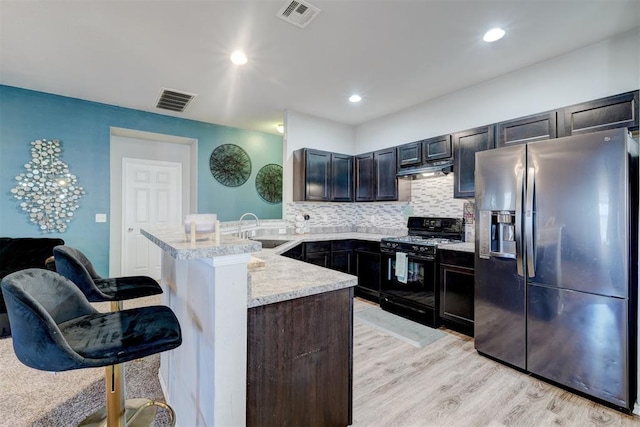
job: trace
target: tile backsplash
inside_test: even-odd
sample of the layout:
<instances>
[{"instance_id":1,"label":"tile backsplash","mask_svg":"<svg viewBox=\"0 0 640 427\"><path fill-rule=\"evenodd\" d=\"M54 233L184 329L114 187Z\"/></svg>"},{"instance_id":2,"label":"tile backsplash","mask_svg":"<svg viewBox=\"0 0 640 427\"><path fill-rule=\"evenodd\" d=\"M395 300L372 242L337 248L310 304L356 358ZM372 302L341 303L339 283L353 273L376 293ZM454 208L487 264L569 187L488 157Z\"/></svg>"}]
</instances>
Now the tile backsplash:
<instances>
[{"instance_id":1,"label":"tile backsplash","mask_svg":"<svg viewBox=\"0 0 640 427\"><path fill-rule=\"evenodd\" d=\"M370 229L376 229L383 233L396 234L406 234L406 224L408 216L421 216L464 217L468 224L466 228L466 240L473 240L473 200L453 199L454 175L450 174L445 176L411 181L411 200L406 202L345 203L309 202L295 202L287 203L285 207L285 219L289 227L295 227L295 219L297 215L310 215L310 228L320 231L366 231Z\"/></svg>"}]
</instances>

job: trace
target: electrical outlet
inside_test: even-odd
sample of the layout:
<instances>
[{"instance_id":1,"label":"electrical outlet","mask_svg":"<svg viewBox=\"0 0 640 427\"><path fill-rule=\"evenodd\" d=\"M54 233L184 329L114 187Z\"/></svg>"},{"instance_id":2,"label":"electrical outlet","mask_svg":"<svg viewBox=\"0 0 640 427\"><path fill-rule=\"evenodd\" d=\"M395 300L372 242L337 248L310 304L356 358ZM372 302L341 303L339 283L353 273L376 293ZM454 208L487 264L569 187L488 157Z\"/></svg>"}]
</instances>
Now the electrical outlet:
<instances>
[{"instance_id":1,"label":"electrical outlet","mask_svg":"<svg viewBox=\"0 0 640 427\"><path fill-rule=\"evenodd\" d=\"M286 228L280 228L278 231L279 234L286 234Z\"/></svg>"},{"instance_id":2,"label":"electrical outlet","mask_svg":"<svg viewBox=\"0 0 640 427\"><path fill-rule=\"evenodd\" d=\"M250 237L255 237L256 233L256 232L255 230L251 230L250 235L252 236Z\"/></svg>"},{"instance_id":3,"label":"electrical outlet","mask_svg":"<svg viewBox=\"0 0 640 427\"><path fill-rule=\"evenodd\" d=\"M107 221L107 214L95 214L95 222L98 223L106 223Z\"/></svg>"}]
</instances>

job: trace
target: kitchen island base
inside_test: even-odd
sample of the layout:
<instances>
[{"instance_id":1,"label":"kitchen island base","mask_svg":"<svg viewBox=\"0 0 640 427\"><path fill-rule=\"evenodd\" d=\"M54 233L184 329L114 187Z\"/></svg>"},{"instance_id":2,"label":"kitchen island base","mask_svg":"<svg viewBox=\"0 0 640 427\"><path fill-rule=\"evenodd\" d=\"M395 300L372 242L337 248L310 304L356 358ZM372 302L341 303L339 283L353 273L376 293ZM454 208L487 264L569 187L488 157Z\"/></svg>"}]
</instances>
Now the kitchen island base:
<instances>
[{"instance_id":1,"label":"kitchen island base","mask_svg":"<svg viewBox=\"0 0 640 427\"><path fill-rule=\"evenodd\" d=\"M252 308L248 312L247 407L247 426L295 425L314 426L344 426L352 424L353 307L353 287Z\"/></svg>"},{"instance_id":2,"label":"kitchen island base","mask_svg":"<svg viewBox=\"0 0 640 427\"><path fill-rule=\"evenodd\" d=\"M247 333L247 264L250 258L250 254L240 254L201 259L175 259L164 251L162 258L162 302L173 309L181 324L183 345L176 350L161 354L160 379L166 399L174 407L178 426L245 426L246 339Z\"/></svg>"}]
</instances>

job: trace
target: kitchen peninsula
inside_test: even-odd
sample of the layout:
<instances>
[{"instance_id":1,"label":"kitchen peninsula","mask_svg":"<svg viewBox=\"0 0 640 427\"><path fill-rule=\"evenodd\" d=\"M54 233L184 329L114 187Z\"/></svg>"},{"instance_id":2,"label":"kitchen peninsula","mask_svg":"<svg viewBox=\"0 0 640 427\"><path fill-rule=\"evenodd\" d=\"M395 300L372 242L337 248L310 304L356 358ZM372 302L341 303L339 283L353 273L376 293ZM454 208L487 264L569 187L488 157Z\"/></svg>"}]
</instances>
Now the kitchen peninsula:
<instances>
[{"instance_id":1,"label":"kitchen peninsula","mask_svg":"<svg viewBox=\"0 0 640 427\"><path fill-rule=\"evenodd\" d=\"M258 253L262 266L247 274L252 255L262 250L259 242L222 235L218 244L210 239L198 241L192 245L180 227L151 227L141 233L162 249L162 302L173 309L182 325L183 346L162 355L160 377L168 403L174 407L179 425L259 425L263 424L346 425L351 424L352 386L352 298L357 279L353 276L282 257L269 249Z\"/></svg>"}]
</instances>

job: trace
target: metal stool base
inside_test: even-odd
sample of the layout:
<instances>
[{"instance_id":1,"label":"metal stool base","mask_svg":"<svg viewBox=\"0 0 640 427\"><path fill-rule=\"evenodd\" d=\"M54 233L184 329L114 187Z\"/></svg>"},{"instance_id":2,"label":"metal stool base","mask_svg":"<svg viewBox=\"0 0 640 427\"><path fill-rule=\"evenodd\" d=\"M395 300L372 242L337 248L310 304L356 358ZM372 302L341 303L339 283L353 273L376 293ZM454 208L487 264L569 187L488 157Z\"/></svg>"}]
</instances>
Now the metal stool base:
<instances>
[{"instance_id":1,"label":"metal stool base","mask_svg":"<svg viewBox=\"0 0 640 427\"><path fill-rule=\"evenodd\" d=\"M175 414L172 408L168 405L162 402L154 401L148 399L139 398L135 399L127 399L125 402L125 415L127 427L147 427L152 423L156 416L159 407L165 409L169 415L171 422L171 426L175 426ZM81 422L78 427L107 427L107 408L104 406Z\"/></svg>"}]
</instances>

